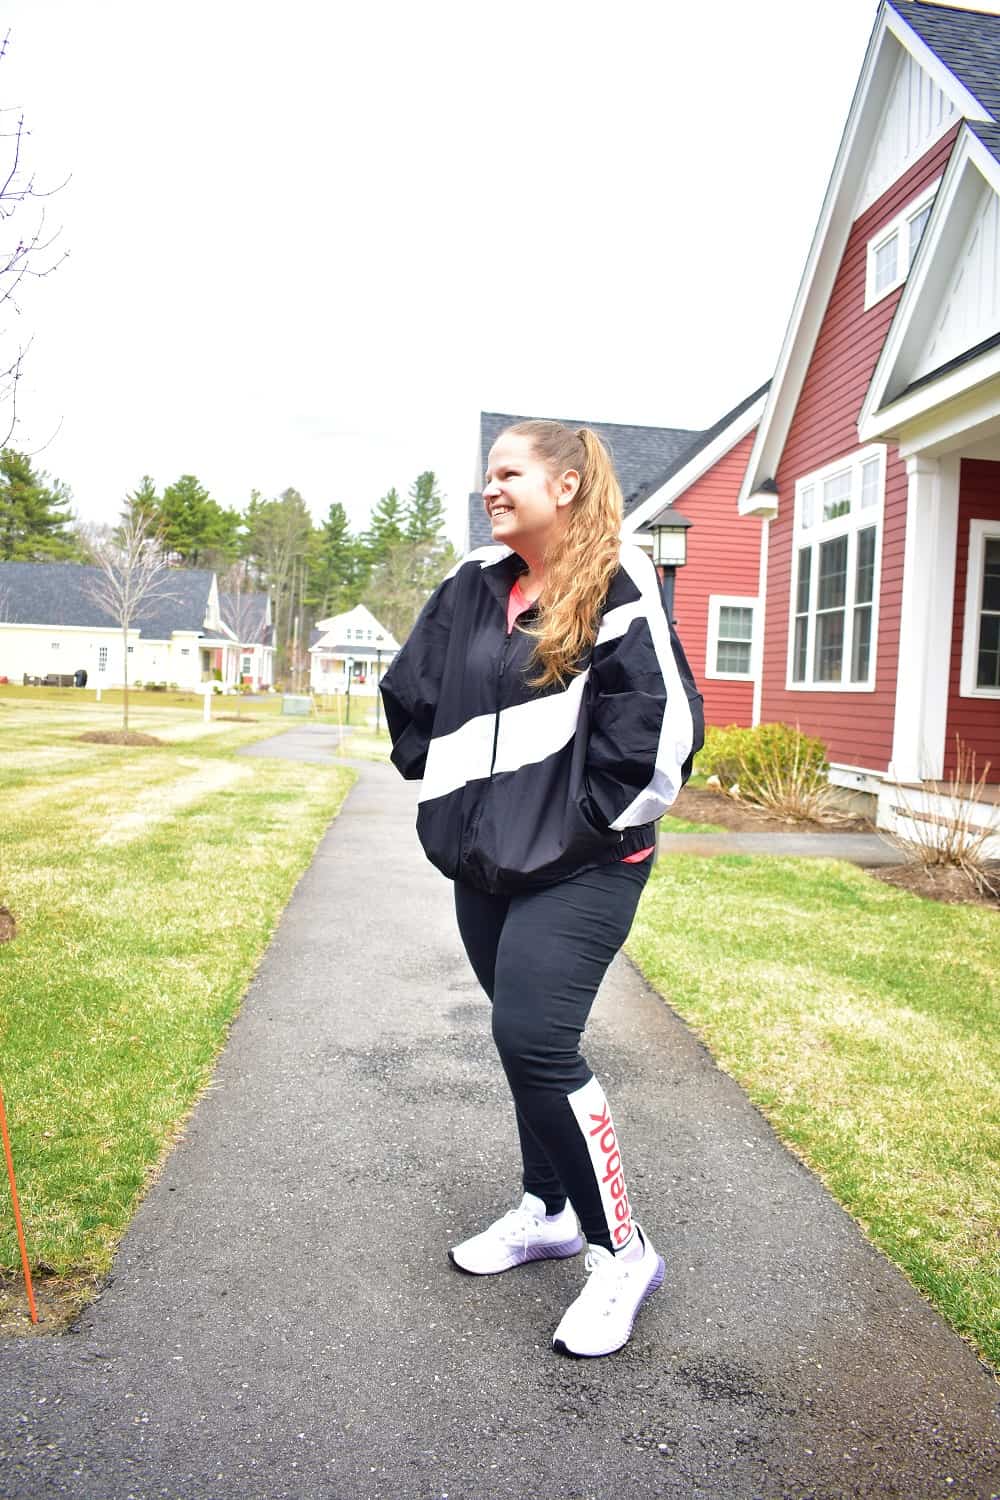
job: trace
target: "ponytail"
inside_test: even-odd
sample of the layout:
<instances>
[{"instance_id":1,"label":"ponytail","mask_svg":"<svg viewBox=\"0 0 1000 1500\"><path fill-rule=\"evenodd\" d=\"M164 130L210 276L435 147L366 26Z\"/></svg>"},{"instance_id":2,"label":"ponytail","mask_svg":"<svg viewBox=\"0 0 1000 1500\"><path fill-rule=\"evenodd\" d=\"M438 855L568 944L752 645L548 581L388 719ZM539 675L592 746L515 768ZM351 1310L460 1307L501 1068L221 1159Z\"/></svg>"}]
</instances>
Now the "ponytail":
<instances>
[{"instance_id":1,"label":"ponytail","mask_svg":"<svg viewBox=\"0 0 1000 1500\"><path fill-rule=\"evenodd\" d=\"M622 493L608 450L598 435L585 426L574 431L557 422L531 421L515 424L509 431L529 438L536 454L555 476L573 468L580 473L580 487L569 507L568 521L544 559L544 587L536 626L521 627L535 639L534 659L539 669L530 685L541 688L578 674L595 641L600 616L610 583L619 565L620 535L624 509Z\"/></svg>"}]
</instances>

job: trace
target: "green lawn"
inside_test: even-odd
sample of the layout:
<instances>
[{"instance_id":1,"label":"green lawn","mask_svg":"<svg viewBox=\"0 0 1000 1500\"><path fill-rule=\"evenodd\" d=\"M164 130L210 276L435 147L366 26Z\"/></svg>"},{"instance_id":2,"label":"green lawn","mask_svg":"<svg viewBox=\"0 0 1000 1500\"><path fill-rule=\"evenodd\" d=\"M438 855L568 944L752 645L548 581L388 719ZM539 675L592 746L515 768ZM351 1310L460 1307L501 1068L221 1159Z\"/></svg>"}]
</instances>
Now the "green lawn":
<instances>
[{"instance_id":1,"label":"green lawn","mask_svg":"<svg viewBox=\"0 0 1000 1500\"><path fill-rule=\"evenodd\" d=\"M117 726L114 706L18 699L0 690L0 900L16 915L19 936L0 947L0 1064L32 1264L61 1273L103 1273L158 1160L206 1083L249 980L289 896L354 777L348 768L236 757L237 746L276 732L277 723L203 725L197 710L141 704L133 725L167 739L168 744L138 749L79 742L80 730ZM13 1271L20 1263L10 1215L0 1212L0 1271Z\"/></svg>"},{"instance_id":2,"label":"green lawn","mask_svg":"<svg viewBox=\"0 0 1000 1500\"><path fill-rule=\"evenodd\" d=\"M661 858L648 887L627 947L649 980L704 1040L722 1067L739 1081L788 1144L813 1168L869 1235L956 1328L1000 1370L1000 922L994 910L928 902L884 884L845 863L731 856Z\"/></svg>"}]
</instances>

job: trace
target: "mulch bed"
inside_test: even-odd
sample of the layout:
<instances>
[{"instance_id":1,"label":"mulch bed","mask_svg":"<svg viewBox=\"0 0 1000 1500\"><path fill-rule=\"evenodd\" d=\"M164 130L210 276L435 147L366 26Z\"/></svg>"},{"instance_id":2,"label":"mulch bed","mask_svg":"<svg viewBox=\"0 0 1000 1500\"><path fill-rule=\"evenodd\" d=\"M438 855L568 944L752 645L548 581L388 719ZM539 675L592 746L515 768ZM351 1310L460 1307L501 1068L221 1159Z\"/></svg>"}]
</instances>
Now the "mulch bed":
<instances>
[{"instance_id":1,"label":"mulch bed","mask_svg":"<svg viewBox=\"0 0 1000 1500\"><path fill-rule=\"evenodd\" d=\"M252 716L227 714L229 715L211 715L214 721L232 722L248 724L256 723L257 719Z\"/></svg>"},{"instance_id":2,"label":"mulch bed","mask_svg":"<svg viewBox=\"0 0 1000 1500\"><path fill-rule=\"evenodd\" d=\"M13 915L6 906L0 905L0 943L11 941L16 935L16 923Z\"/></svg>"},{"instance_id":3,"label":"mulch bed","mask_svg":"<svg viewBox=\"0 0 1000 1500\"><path fill-rule=\"evenodd\" d=\"M92 743L132 746L158 746L165 743L154 736L140 732L130 731L90 731L78 736L79 740Z\"/></svg>"},{"instance_id":4,"label":"mulch bed","mask_svg":"<svg viewBox=\"0 0 1000 1500\"><path fill-rule=\"evenodd\" d=\"M972 904L1000 910L1000 865L992 876L996 894L979 890L973 881L958 867L927 868L918 864L873 868L869 872L872 876L886 883L909 891L920 896L946 904Z\"/></svg>"},{"instance_id":5,"label":"mulch bed","mask_svg":"<svg viewBox=\"0 0 1000 1500\"><path fill-rule=\"evenodd\" d=\"M688 785L684 787L670 810L671 814L693 822L714 823L732 832L817 833L876 832L871 822L862 818L830 824L776 818L722 792ZM873 878L931 900L947 904L970 904L1000 910L1000 862L992 878L998 894L981 891L960 869L953 867L928 869L918 864L865 867L865 872Z\"/></svg>"},{"instance_id":6,"label":"mulch bed","mask_svg":"<svg viewBox=\"0 0 1000 1500\"><path fill-rule=\"evenodd\" d=\"M778 818L730 796L724 792L686 785L669 810L670 814L692 822L714 823L728 830L736 832L797 832L822 833L873 832L871 823L863 818L854 818L832 824L821 823L813 820L790 820Z\"/></svg>"}]
</instances>

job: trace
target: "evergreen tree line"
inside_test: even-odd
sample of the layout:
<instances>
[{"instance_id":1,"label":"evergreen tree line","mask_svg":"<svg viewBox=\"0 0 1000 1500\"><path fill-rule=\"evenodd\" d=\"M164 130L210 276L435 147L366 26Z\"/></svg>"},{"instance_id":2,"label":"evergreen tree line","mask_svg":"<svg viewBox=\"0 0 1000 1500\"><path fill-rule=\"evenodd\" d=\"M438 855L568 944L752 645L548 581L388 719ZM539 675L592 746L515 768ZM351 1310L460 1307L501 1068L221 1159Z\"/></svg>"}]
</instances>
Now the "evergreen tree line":
<instances>
[{"instance_id":1,"label":"evergreen tree line","mask_svg":"<svg viewBox=\"0 0 1000 1500\"><path fill-rule=\"evenodd\" d=\"M363 601L399 641L406 637L426 597L458 559L444 532L444 508L434 472L427 470L416 477L404 501L393 487L374 506L366 530L352 534L343 505L333 502L319 526L314 523L301 493L291 487L270 500L254 490L244 511L220 505L193 475L184 475L160 492L149 475L126 497L120 517L145 521L151 535L158 535L173 566L217 570L223 591L235 578L239 587L270 592L279 675L302 669L312 625ZM88 531L72 517L70 490L34 468L28 456L7 448L0 452L0 561L89 561Z\"/></svg>"}]
</instances>

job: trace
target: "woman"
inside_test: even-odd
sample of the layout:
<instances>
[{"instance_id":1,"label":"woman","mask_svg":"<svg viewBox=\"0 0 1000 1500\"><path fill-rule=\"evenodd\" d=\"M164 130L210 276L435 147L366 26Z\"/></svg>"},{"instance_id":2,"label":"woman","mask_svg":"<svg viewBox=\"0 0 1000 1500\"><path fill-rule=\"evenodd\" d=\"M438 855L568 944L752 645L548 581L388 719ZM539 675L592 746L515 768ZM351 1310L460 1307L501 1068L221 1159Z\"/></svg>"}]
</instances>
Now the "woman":
<instances>
[{"instance_id":1,"label":"woman","mask_svg":"<svg viewBox=\"0 0 1000 1500\"><path fill-rule=\"evenodd\" d=\"M604 1093L580 1053L580 1040L598 985L629 931L655 846L654 823L679 792L701 739L700 697L665 615L655 571L644 553L620 540L623 498L608 455L596 433L533 420L503 431L491 451L483 496L496 543L466 556L434 593L381 684L395 763L405 777L422 779L417 826L427 856L454 882L458 926L471 964L492 1005L493 1035L512 1091L523 1162L521 1205L449 1252L454 1265L472 1274L495 1274L535 1260L574 1256L582 1247L577 1214L588 1244L586 1285L554 1331L554 1348L577 1357L607 1355L627 1343L640 1304L663 1281L663 1262L632 1215L618 1139Z\"/></svg>"}]
</instances>

